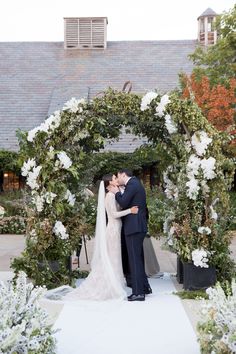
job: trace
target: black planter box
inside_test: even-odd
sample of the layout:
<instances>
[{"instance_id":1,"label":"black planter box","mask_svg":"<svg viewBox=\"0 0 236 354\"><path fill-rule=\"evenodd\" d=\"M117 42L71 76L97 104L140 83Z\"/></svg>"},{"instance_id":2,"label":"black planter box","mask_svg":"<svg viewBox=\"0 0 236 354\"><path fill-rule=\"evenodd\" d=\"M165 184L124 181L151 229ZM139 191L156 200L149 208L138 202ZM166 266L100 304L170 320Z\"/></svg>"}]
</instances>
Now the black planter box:
<instances>
[{"instance_id":1,"label":"black planter box","mask_svg":"<svg viewBox=\"0 0 236 354\"><path fill-rule=\"evenodd\" d=\"M183 284L183 263L179 256L177 258L177 279L178 283Z\"/></svg>"},{"instance_id":2,"label":"black planter box","mask_svg":"<svg viewBox=\"0 0 236 354\"><path fill-rule=\"evenodd\" d=\"M196 290L205 289L216 284L216 272L215 267L213 267L205 268L197 267L192 263L183 262L183 274L184 272L183 286L185 290Z\"/></svg>"}]
</instances>

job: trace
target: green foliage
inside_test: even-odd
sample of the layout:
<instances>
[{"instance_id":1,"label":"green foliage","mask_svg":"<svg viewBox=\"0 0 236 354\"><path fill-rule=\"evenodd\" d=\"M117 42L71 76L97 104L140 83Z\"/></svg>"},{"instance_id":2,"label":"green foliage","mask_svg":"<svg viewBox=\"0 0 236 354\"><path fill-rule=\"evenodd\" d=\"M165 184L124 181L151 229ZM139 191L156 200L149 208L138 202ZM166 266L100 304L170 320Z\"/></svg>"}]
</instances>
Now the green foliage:
<instances>
[{"instance_id":1,"label":"green foliage","mask_svg":"<svg viewBox=\"0 0 236 354\"><path fill-rule=\"evenodd\" d=\"M26 216L24 202L24 192L21 190L17 191L12 191L1 193L0 194L0 204L5 210L5 216L15 216L19 215L22 216Z\"/></svg>"},{"instance_id":2,"label":"green foliage","mask_svg":"<svg viewBox=\"0 0 236 354\"><path fill-rule=\"evenodd\" d=\"M190 290L192 291L186 290L180 290L182 291L175 292L174 295L176 295L180 297L182 299L194 299L198 300L203 299L207 299L209 298L205 290Z\"/></svg>"},{"instance_id":3,"label":"green foliage","mask_svg":"<svg viewBox=\"0 0 236 354\"><path fill-rule=\"evenodd\" d=\"M0 150L0 171L12 171L18 173L20 172L20 164L18 158L18 154L19 153L10 151L4 150Z\"/></svg>"},{"instance_id":4,"label":"green foliage","mask_svg":"<svg viewBox=\"0 0 236 354\"><path fill-rule=\"evenodd\" d=\"M230 10L217 18L216 24L216 28L219 36L216 44L207 48L201 47L199 46L195 51L190 57L195 65L194 71L197 77L208 76L212 85L219 83L227 85L230 79L236 76L236 64L235 60L236 44L236 38L235 34L236 30L236 4L231 10Z\"/></svg>"},{"instance_id":5,"label":"green foliage","mask_svg":"<svg viewBox=\"0 0 236 354\"><path fill-rule=\"evenodd\" d=\"M155 237L159 237L162 235L163 231L163 224L166 218L167 212L167 211L173 203L165 197L164 193L160 192L158 188L153 188L148 190L147 191L147 198L148 216L149 214L148 223L148 231L151 236Z\"/></svg>"}]
</instances>

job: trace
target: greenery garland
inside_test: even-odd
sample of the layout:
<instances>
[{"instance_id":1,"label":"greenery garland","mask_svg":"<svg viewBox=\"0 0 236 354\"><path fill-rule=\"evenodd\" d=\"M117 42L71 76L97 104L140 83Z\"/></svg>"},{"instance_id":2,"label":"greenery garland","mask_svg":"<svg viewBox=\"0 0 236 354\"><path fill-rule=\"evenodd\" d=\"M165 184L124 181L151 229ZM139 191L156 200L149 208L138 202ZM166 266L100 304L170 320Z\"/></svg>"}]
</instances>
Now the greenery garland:
<instances>
[{"instance_id":1,"label":"greenery garland","mask_svg":"<svg viewBox=\"0 0 236 354\"><path fill-rule=\"evenodd\" d=\"M22 269L37 283L53 287L70 281L70 274L66 266L69 257L79 244L81 235L93 235L96 209L91 204L86 188L90 185L99 168L95 163L97 154L104 146L106 139L118 139L121 128L124 126L137 135L146 136L153 151L160 156L159 171L164 173L163 184L167 198L171 200L171 205L167 211L164 226L169 245L186 261L200 262L201 266L208 266L207 262L220 267L229 259L229 241L223 234L222 223L227 224L227 213L229 209L228 189L231 182L234 167L232 162L224 156L222 148L227 144L227 136L215 130L208 122L196 104L189 99L181 99L176 92L162 96L150 91L143 97L136 94L121 92L109 89L104 94L89 101L72 99L66 103L61 111L57 111L38 127L28 132L20 132L20 156L22 164L22 173L26 178L26 183L29 187L29 194L27 206L28 223L26 248L21 258L14 260L13 268ZM53 271L48 261L59 261L59 271ZM193 250L197 256L193 259ZM222 253L226 259L222 261Z\"/></svg>"}]
</instances>

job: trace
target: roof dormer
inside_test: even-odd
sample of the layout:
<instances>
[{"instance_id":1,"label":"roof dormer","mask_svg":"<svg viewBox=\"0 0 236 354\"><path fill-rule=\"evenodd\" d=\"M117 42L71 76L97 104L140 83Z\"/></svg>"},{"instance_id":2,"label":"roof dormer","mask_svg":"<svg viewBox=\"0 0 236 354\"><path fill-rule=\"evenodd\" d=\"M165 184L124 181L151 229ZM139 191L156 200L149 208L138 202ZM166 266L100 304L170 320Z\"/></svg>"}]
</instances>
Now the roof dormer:
<instances>
[{"instance_id":1,"label":"roof dormer","mask_svg":"<svg viewBox=\"0 0 236 354\"><path fill-rule=\"evenodd\" d=\"M68 17L64 19L64 49L105 49L107 42L107 27L108 21L107 17Z\"/></svg>"}]
</instances>

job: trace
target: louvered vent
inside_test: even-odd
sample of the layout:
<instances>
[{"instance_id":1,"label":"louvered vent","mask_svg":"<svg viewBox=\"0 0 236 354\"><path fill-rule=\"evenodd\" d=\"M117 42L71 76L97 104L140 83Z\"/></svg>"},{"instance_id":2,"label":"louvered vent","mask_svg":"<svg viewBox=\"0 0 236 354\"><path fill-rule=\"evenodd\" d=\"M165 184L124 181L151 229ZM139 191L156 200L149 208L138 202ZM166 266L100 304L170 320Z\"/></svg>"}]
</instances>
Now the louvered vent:
<instances>
[{"instance_id":1,"label":"louvered vent","mask_svg":"<svg viewBox=\"0 0 236 354\"><path fill-rule=\"evenodd\" d=\"M100 17L98 18L64 18L65 24L65 34L64 45L65 49L75 48L80 49L106 48L106 41L107 17Z\"/></svg>"}]
</instances>

